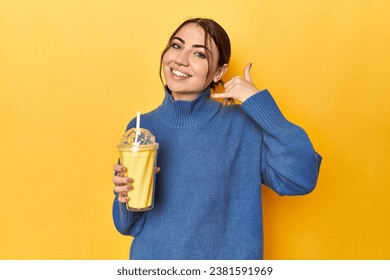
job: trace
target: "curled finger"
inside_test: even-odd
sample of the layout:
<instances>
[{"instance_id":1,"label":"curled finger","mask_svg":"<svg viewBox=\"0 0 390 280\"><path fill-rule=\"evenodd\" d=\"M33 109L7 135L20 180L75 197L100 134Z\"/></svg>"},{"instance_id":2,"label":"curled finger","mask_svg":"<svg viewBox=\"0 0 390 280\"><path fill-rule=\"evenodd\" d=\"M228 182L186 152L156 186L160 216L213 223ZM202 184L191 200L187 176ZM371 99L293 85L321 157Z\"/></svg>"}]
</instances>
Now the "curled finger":
<instances>
[{"instance_id":1,"label":"curled finger","mask_svg":"<svg viewBox=\"0 0 390 280\"><path fill-rule=\"evenodd\" d=\"M114 192L119 194L119 195L124 192L126 192L126 193L134 188L132 187L134 186L129 185L125 185L121 186L115 185L114 188Z\"/></svg>"},{"instance_id":2,"label":"curled finger","mask_svg":"<svg viewBox=\"0 0 390 280\"><path fill-rule=\"evenodd\" d=\"M114 176L112 180L115 185L120 186L130 183L132 183L132 178L123 177L119 176Z\"/></svg>"},{"instance_id":3,"label":"curled finger","mask_svg":"<svg viewBox=\"0 0 390 280\"><path fill-rule=\"evenodd\" d=\"M118 196L118 201L121 203L125 203L130 199L126 196L127 197L119 196Z\"/></svg>"},{"instance_id":4,"label":"curled finger","mask_svg":"<svg viewBox=\"0 0 390 280\"><path fill-rule=\"evenodd\" d=\"M120 172L122 173L126 171L126 169L123 165L117 164L116 163L113 167L113 170L116 172Z\"/></svg>"},{"instance_id":5,"label":"curled finger","mask_svg":"<svg viewBox=\"0 0 390 280\"><path fill-rule=\"evenodd\" d=\"M245 81L245 79L243 77L239 76L234 76L234 77L229 80L229 81L224 84L224 86L225 90L233 85L239 83L243 81Z\"/></svg>"}]
</instances>

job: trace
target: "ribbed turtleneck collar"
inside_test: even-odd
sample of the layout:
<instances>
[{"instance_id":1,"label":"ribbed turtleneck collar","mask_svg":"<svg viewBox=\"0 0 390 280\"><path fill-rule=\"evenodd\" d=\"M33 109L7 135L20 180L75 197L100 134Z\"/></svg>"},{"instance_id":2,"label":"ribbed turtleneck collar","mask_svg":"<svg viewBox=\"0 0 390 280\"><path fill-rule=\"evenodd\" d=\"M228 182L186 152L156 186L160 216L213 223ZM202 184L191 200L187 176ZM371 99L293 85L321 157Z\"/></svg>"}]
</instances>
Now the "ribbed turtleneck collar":
<instances>
[{"instance_id":1,"label":"ribbed turtleneck collar","mask_svg":"<svg viewBox=\"0 0 390 280\"><path fill-rule=\"evenodd\" d=\"M188 101L180 100L174 100L172 96L167 87L165 87L165 98L163 102L159 108L159 117L161 121L168 125L172 127L185 128L192 127L207 121L216 113L221 104L218 102L210 99L210 89L209 87L199 95L196 99Z\"/></svg>"}]
</instances>

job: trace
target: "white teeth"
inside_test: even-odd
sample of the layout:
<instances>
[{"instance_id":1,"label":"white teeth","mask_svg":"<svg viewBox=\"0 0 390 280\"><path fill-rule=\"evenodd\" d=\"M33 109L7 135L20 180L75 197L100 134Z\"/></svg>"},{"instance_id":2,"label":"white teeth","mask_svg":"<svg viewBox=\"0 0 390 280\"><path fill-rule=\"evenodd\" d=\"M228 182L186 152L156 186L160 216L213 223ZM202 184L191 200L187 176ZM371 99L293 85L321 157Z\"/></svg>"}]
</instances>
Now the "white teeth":
<instances>
[{"instance_id":1,"label":"white teeth","mask_svg":"<svg viewBox=\"0 0 390 280\"><path fill-rule=\"evenodd\" d=\"M173 74L175 74L177 76L187 78L191 77L192 76L183 73L177 70L172 70Z\"/></svg>"}]
</instances>

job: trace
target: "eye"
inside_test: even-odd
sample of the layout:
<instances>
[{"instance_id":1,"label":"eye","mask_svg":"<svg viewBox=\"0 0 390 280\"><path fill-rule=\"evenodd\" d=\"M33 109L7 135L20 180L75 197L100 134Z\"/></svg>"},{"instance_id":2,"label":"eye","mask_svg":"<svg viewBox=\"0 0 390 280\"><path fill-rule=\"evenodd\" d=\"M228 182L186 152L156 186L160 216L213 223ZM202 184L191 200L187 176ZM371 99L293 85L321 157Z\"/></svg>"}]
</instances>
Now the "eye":
<instances>
[{"instance_id":1,"label":"eye","mask_svg":"<svg viewBox=\"0 0 390 280\"><path fill-rule=\"evenodd\" d=\"M172 43L172 48L177 49L181 49L181 46L175 43Z\"/></svg>"},{"instance_id":2,"label":"eye","mask_svg":"<svg viewBox=\"0 0 390 280\"><path fill-rule=\"evenodd\" d=\"M206 56L204 53L200 52L196 52L195 55L196 56L203 59L207 57Z\"/></svg>"}]
</instances>

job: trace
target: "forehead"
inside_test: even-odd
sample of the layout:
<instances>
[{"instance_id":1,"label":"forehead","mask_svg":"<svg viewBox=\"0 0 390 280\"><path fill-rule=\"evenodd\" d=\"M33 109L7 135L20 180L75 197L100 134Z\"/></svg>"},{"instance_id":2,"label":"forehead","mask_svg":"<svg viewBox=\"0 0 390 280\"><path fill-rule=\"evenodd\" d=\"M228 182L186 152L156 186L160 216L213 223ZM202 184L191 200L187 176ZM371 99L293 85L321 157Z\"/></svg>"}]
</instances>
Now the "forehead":
<instances>
[{"instance_id":1,"label":"forehead","mask_svg":"<svg viewBox=\"0 0 390 280\"><path fill-rule=\"evenodd\" d=\"M198 45L204 45L205 43L205 32L203 28L199 25L195 23L189 23L180 28L174 37L179 37L185 41L185 42L190 44L193 45L193 44ZM208 39L206 43L206 46L212 49L216 49L216 46L214 41L211 36L208 36Z\"/></svg>"}]
</instances>

